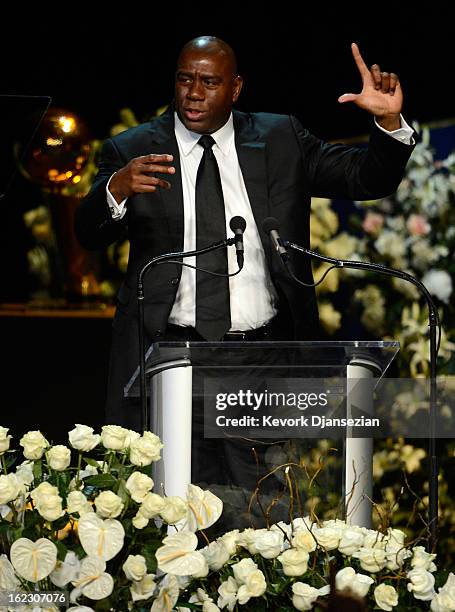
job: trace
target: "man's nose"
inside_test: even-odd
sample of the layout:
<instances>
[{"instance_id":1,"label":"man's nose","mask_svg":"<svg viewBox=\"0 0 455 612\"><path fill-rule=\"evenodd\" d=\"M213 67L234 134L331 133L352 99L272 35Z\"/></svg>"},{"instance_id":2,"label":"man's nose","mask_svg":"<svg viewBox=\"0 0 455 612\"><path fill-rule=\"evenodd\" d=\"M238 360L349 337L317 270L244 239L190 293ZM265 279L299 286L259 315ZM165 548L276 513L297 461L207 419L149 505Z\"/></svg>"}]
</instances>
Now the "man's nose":
<instances>
[{"instance_id":1,"label":"man's nose","mask_svg":"<svg viewBox=\"0 0 455 612\"><path fill-rule=\"evenodd\" d=\"M187 97L194 100L195 99L203 99L204 97L204 90L201 82L197 79L195 79L192 83L187 93Z\"/></svg>"}]
</instances>

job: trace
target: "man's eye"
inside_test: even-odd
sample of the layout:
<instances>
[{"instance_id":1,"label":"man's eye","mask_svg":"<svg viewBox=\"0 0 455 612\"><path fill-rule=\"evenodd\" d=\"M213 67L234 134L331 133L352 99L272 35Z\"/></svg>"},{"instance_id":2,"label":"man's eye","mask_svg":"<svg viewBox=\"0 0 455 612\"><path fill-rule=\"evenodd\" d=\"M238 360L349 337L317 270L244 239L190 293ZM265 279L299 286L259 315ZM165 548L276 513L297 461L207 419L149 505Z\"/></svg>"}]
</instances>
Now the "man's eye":
<instances>
[{"instance_id":1,"label":"man's eye","mask_svg":"<svg viewBox=\"0 0 455 612\"><path fill-rule=\"evenodd\" d=\"M216 81L209 79L207 79L204 81L205 85L209 86L213 86L216 85Z\"/></svg>"}]
</instances>

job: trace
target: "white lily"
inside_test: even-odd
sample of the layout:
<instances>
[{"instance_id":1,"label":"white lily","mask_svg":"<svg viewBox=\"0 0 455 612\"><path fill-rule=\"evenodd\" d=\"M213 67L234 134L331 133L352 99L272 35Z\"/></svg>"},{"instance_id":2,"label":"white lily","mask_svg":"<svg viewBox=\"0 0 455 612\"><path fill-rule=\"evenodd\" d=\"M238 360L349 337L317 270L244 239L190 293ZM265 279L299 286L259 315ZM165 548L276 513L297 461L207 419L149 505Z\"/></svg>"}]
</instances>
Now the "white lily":
<instances>
[{"instance_id":1,"label":"white lily","mask_svg":"<svg viewBox=\"0 0 455 612\"><path fill-rule=\"evenodd\" d=\"M125 532L122 525L117 519L102 519L92 512L84 515L80 518L78 525L78 532L81 545L88 556L96 557L105 561L112 559L123 548Z\"/></svg>"},{"instance_id":2,"label":"white lily","mask_svg":"<svg viewBox=\"0 0 455 612\"><path fill-rule=\"evenodd\" d=\"M35 583L47 577L54 570L57 560L57 549L54 543L45 538L41 538L34 542L26 538L20 538L12 544L10 552L11 563L18 574L27 580Z\"/></svg>"},{"instance_id":3,"label":"white lily","mask_svg":"<svg viewBox=\"0 0 455 612\"><path fill-rule=\"evenodd\" d=\"M161 571L179 576L198 575L202 574L208 566L204 556L199 552L195 550L197 546L197 537L194 533L188 532L180 532L162 539L164 546L160 547L156 552L156 558L158 563L158 567Z\"/></svg>"},{"instance_id":4,"label":"white lily","mask_svg":"<svg viewBox=\"0 0 455 612\"><path fill-rule=\"evenodd\" d=\"M187 499L188 507L187 520L184 528L194 532L198 530L205 529L212 525L218 520L222 513L223 507L223 501L209 491L205 491L193 484L188 485Z\"/></svg>"}]
</instances>

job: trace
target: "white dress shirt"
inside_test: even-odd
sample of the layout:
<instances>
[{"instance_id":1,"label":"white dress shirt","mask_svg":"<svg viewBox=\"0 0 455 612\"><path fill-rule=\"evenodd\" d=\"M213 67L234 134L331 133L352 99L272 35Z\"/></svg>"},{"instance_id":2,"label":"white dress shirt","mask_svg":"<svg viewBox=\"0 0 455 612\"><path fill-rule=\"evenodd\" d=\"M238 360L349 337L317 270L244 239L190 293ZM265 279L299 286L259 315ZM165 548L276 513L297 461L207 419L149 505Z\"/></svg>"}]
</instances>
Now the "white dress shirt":
<instances>
[{"instance_id":1,"label":"white dress shirt","mask_svg":"<svg viewBox=\"0 0 455 612\"><path fill-rule=\"evenodd\" d=\"M225 125L211 135L214 139L213 151L218 163L224 198L227 236L233 235L228 225L231 218L238 215L246 219L246 229L244 234L245 262L240 275L229 278L231 318L231 330L250 330L260 327L269 321L276 315L277 294L270 277L257 227L253 215L236 151L232 113ZM197 144L201 135L188 130L175 113L175 134L179 150L184 210L184 251L195 250L196 243L195 189L197 172L203 153L203 148ZM184 266L175 301L169 317L170 324L195 327L196 270ZM406 144L411 144L413 131L401 117L402 127L392 132L385 130L376 123L379 129L396 139ZM110 179L106 188L108 203L113 219L121 219L126 211L126 198L119 205L109 190ZM238 269L234 247L228 247L228 269L231 274ZM183 260L192 265L196 265L196 257Z\"/></svg>"}]
</instances>

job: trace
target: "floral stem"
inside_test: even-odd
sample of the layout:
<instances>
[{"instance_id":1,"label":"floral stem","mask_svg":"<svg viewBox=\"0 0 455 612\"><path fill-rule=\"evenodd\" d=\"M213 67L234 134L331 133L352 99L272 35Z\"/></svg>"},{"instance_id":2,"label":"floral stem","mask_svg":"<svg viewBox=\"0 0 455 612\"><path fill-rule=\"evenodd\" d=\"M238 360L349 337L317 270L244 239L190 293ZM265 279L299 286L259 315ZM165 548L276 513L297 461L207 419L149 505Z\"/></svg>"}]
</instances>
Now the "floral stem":
<instances>
[{"instance_id":1,"label":"floral stem","mask_svg":"<svg viewBox=\"0 0 455 612\"><path fill-rule=\"evenodd\" d=\"M76 477L76 487L79 487L80 481L80 472L82 456L82 452L80 451L79 450L78 457L78 461Z\"/></svg>"},{"instance_id":2,"label":"floral stem","mask_svg":"<svg viewBox=\"0 0 455 612\"><path fill-rule=\"evenodd\" d=\"M5 475L7 474L7 467L5 457L3 453L1 456L2 467Z\"/></svg>"}]
</instances>

